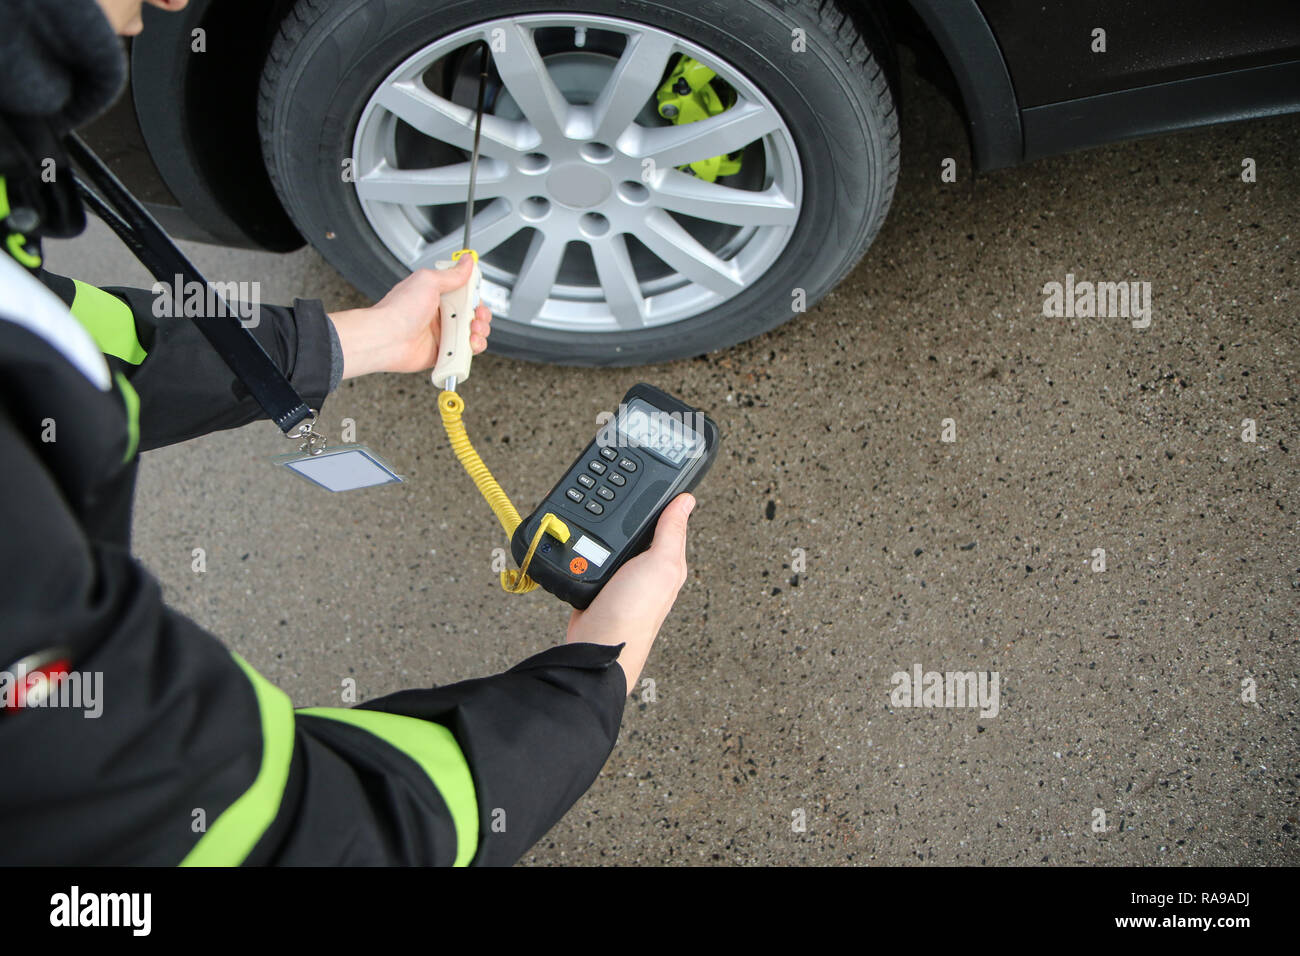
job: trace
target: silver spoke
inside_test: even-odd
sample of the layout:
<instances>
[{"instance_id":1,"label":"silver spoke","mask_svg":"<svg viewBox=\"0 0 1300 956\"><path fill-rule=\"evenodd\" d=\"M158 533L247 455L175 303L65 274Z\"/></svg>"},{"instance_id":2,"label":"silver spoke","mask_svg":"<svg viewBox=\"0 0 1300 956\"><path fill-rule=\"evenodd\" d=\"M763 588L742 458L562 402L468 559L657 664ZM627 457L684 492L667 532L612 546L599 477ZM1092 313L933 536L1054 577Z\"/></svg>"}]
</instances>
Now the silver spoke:
<instances>
[{"instance_id":1,"label":"silver spoke","mask_svg":"<svg viewBox=\"0 0 1300 956\"><path fill-rule=\"evenodd\" d=\"M660 179L653 192L653 202L660 207L703 219L740 226L794 226L799 210L775 185L762 192L735 188L706 181L672 168L660 171Z\"/></svg>"},{"instance_id":2,"label":"silver spoke","mask_svg":"<svg viewBox=\"0 0 1300 956\"><path fill-rule=\"evenodd\" d=\"M513 21L504 27L505 35L504 50L492 50L493 60L507 90L527 120L539 134L543 143L552 143L564 138L569 106L563 95L556 86L535 44L531 29Z\"/></svg>"},{"instance_id":3,"label":"silver spoke","mask_svg":"<svg viewBox=\"0 0 1300 956\"><path fill-rule=\"evenodd\" d=\"M463 107L433 93L417 81L400 81L387 84L375 92L375 102L426 136L468 151L472 150L474 134L474 110ZM483 155L511 159L536 146L536 137L518 124L485 114L483 124L481 150Z\"/></svg>"},{"instance_id":4,"label":"silver spoke","mask_svg":"<svg viewBox=\"0 0 1300 956\"><path fill-rule=\"evenodd\" d=\"M628 37L627 45L607 84L592 109L595 118L594 140L611 144L631 125L637 115L655 93L668 61L677 45L673 37L657 32L642 32Z\"/></svg>"},{"instance_id":5,"label":"silver spoke","mask_svg":"<svg viewBox=\"0 0 1300 956\"><path fill-rule=\"evenodd\" d=\"M482 255L483 298L526 334L543 328L570 334L621 336L695 319L761 280L780 259L799 223L803 189L801 154L781 114L754 81L723 58L701 48L692 36L615 17L557 8L549 12L491 15L428 42L406 57L372 90L352 138L354 194L375 237L399 262L415 270L449 260L462 243L461 221L473 136L478 57L491 57L493 78L485 104L472 243ZM696 122L664 125L655 115L657 89L679 54L705 62L736 96L727 110ZM691 163L747 148L744 175L710 183L681 171ZM568 273L570 242L587 246L595 268L584 276ZM444 67L459 64L454 80Z\"/></svg>"},{"instance_id":6,"label":"silver spoke","mask_svg":"<svg viewBox=\"0 0 1300 956\"><path fill-rule=\"evenodd\" d=\"M566 240L558 236L549 236L539 228L534 233L530 246L511 294L508 315L512 321L530 322L539 314L551 291L567 246Z\"/></svg>"},{"instance_id":7,"label":"silver spoke","mask_svg":"<svg viewBox=\"0 0 1300 956\"><path fill-rule=\"evenodd\" d=\"M358 178L356 184L358 197L362 200L406 204L421 206L451 204L463 204L467 193L470 164L466 162L428 169L394 169L382 161L379 166ZM500 196L506 179L506 169L481 160L476 185L476 197L484 199Z\"/></svg>"},{"instance_id":8,"label":"silver spoke","mask_svg":"<svg viewBox=\"0 0 1300 956\"><path fill-rule=\"evenodd\" d=\"M646 304L628 253L625 237L620 234L612 234L604 238L589 242L601 286L608 305L619 328L626 331L644 328L646 316Z\"/></svg>"},{"instance_id":9,"label":"silver spoke","mask_svg":"<svg viewBox=\"0 0 1300 956\"><path fill-rule=\"evenodd\" d=\"M635 233L636 237L664 262L687 278L723 295L733 295L745 287L734 262L723 260L703 246L683 227L664 210L656 209L649 212Z\"/></svg>"},{"instance_id":10,"label":"silver spoke","mask_svg":"<svg viewBox=\"0 0 1300 956\"><path fill-rule=\"evenodd\" d=\"M652 158L659 167L674 167L714 156L732 153L780 128L781 120L774 110L753 102L742 101L724 112L700 121L679 125L635 130L630 142L621 144L636 156Z\"/></svg>"},{"instance_id":11,"label":"silver spoke","mask_svg":"<svg viewBox=\"0 0 1300 956\"><path fill-rule=\"evenodd\" d=\"M505 200L497 199L474 215L471 240L474 248L481 256L516 234L525 224ZM437 261L450 259L452 253L460 249L464 234L460 226L446 235L421 247L414 261L407 264L414 271L421 268L434 268Z\"/></svg>"}]
</instances>

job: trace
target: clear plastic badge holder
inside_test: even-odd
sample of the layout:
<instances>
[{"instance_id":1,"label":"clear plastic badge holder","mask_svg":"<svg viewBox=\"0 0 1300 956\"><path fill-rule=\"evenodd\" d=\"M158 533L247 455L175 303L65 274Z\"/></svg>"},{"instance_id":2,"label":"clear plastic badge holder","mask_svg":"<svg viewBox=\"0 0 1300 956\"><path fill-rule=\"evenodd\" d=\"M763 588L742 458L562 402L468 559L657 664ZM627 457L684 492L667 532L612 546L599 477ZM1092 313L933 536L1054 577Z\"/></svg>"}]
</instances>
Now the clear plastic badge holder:
<instances>
[{"instance_id":1,"label":"clear plastic badge holder","mask_svg":"<svg viewBox=\"0 0 1300 956\"><path fill-rule=\"evenodd\" d=\"M404 479L397 474L380 458L364 446L352 444L334 447L316 454L302 453L280 456L273 459L273 463L287 468L295 474L317 486L332 492L340 492L393 483L401 483Z\"/></svg>"},{"instance_id":2,"label":"clear plastic badge holder","mask_svg":"<svg viewBox=\"0 0 1300 956\"><path fill-rule=\"evenodd\" d=\"M295 474L317 486L331 492L341 492L404 481L379 456L361 444L348 444L327 448L326 438L315 430L316 414L312 409L312 414L285 436L291 439L302 439L298 452L273 458L272 462L287 468Z\"/></svg>"}]
</instances>

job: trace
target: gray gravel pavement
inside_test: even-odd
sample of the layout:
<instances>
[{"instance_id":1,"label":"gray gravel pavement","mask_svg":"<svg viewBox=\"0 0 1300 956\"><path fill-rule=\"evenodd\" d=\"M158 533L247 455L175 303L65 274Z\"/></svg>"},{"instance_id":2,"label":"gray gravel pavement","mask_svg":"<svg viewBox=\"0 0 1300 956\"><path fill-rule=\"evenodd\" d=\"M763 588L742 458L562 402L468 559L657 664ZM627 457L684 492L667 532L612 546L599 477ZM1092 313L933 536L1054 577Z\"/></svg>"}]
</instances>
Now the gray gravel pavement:
<instances>
[{"instance_id":1,"label":"gray gravel pavement","mask_svg":"<svg viewBox=\"0 0 1300 956\"><path fill-rule=\"evenodd\" d=\"M691 523L691 577L649 660L647 688L629 701L619 745L593 788L524 861L539 864L779 864L910 863L1297 864L1299 546L1297 542L1300 118L1276 119L1109 147L971 179L960 121L934 91L908 75L902 176L893 210L875 246L839 290L793 323L722 354L639 370L554 369L483 356L464 390L470 435L522 511L532 507L630 384L646 379L711 411L725 437ZM355 678L361 698L498 671L562 638L567 608L543 594L504 596L489 567L500 529L448 449L425 375L348 382L323 410L331 436L345 418L409 480L402 485L330 498L264 464L284 443L268 422L146 455L135 519L136 549L175 605L213 630L303 706L339 704L342 680ZM283 257L186 245L212 278L261 280L264 301L318 295L333 309L363 303L310 249ZM1150 282L1153 322L1141 331L1124 318L1044 318L1043 286L1070 273L1081 279ZM897 706L891 675L921 670L997 672L999 712ZM146 282L144 273L101 227L51 250L52 267L96 283ZM959 182L940 182L943 157L958 158ZM1244 157L1257 160L1258 182L1240 181ZM207 550L206 573L190 570L194 547ZM1256 421L1257 442L1240 440L1245 418ZM949 418L957 441L940 440Z\"/></svg>"}]
</instances>

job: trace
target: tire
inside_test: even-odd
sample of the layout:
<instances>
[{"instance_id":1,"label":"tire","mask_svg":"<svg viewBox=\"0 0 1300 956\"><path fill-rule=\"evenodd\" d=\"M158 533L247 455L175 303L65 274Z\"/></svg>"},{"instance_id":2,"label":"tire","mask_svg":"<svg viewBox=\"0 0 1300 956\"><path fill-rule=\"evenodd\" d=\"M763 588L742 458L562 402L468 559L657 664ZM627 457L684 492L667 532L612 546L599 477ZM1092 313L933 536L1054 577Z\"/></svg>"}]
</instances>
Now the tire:
<instances>
[{"instance_id":1,"label":"tire","mask_svg":"<svg viewBox=\"0 0 1300 956\"><path fill-rule=\"evenodd\" d=\"M898 175L899 133L886 59L893 55L864 19L856 23L832 2L776 4L754 0L584 0L581 15L552 0L299 0L282 24L268 56L260 88L259 123L265 161L278 194L301 232L339 272L368 296L377 298L421 260L395 254L401 235L424 231L424 243L450 242L453 231L422 220L426 206L363 205L359 184L339 172L383 113L371 101L400 65L460 31L494 20L545 14L618 18L694 45L714 68L729 70L739 94L774 108L782 127L744 154L744 163L770 182L780 171L797 201L781 226L717 226L724 236L760 247L750 258L719 253L733 273L721 293L664 260L656 264L637 243L624 242L628 256L641 255L630 288L642 294L631 306L608 289L594 239L584 253L596 269L591 301L562 299L558 278L531 322L512 319L509 264L501 266L499 302L488 297L491 253L485 252L485 299L496 314L490 348L498 354L540 362L595 366L628 366L695 356L749 339L792 318L799 288L808 307L818 302L859 261L882 226ZM653 282L672 291L660 300L677 302L673 320L641 326L625 321L629 309L647 311ZM541 197L556 236L591 197L565 191L561 203L549 193ZM569 244L558 277L582 271L584 247ZM598 229L605 205L577 220ZM523 204L487 199L487 209L523 208ZM806 49L794 51L796 31L802 30ZM583 325L584 308L603 323ZM506 104L509 92L504 81L496 102ZM596 190L593 176L574 189ZM625 180L614 191L636 189ZM681 183L675 167L664 173ZM681 220L708 230L713 225Z\"/></svg>"}]
</instances>

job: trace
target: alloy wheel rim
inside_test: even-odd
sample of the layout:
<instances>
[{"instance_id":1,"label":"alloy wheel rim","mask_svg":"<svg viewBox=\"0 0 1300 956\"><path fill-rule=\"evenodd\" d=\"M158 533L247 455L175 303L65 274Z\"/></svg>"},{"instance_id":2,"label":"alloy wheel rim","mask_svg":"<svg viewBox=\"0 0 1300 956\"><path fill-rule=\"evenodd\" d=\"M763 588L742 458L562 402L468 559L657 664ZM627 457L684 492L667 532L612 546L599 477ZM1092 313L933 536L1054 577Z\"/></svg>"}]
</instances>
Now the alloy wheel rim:
<instances>
[{"instance_id":1,"label":"alloy wheel rim","mask_svg":"<svg viewBox=\"0 0 1300 956\"><path fill-rule=\"evenodd\" d=\"M486 41L503 86L484 117L472 242L482 258L482 299L502 321L543 329L591 333L627 332L667 325L703 313L740 293L778 261L798 220L802 190L799 155L784 119L758 88L735 68L683 38L644 24L597 15L557 14L502 18L470 26L424 46L388 74L363 107L354 136L351 179L363 212L382 244L408 269L431 267L460 247L473 134L473 106L456 103L451 88L436 92L428 77L478 41ZM662 125L653 112L654 96L667 65L680 53L704 63L735 91L735 103L722 113L689 125ZM743 186L706 182L676 167L743 148L749 169ZM562 31L572 31L574 48L551 52ZM607 48L621 36L622 48L614 54Z\"/></svg>"}]
</instances>

